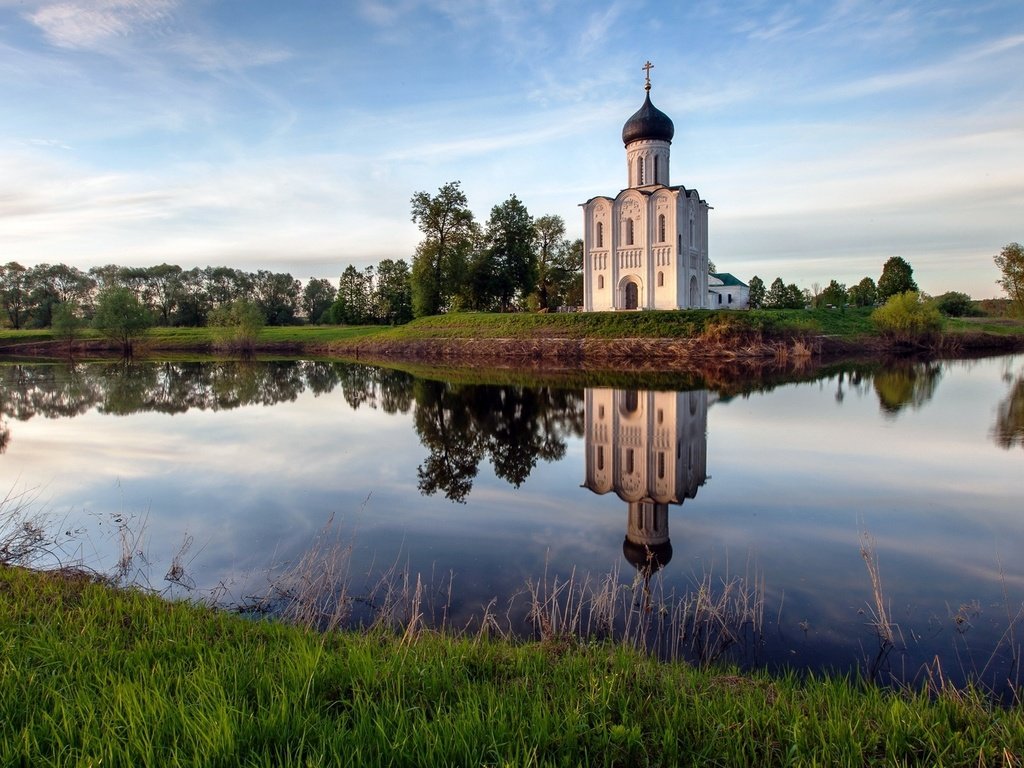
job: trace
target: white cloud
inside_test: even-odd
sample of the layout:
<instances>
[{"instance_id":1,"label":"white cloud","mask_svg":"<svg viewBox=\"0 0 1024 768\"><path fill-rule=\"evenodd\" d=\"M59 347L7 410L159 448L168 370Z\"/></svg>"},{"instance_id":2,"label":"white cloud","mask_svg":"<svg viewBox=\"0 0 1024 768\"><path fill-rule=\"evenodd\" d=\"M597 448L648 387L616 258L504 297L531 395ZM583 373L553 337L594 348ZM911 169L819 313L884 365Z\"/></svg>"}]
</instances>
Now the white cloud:
<instances>
[{"instance_id":1,"label":"white cloud","mask_svg":"<svg viewBox=\"0 0 1024 768\"><path fill-rule=\"evenodd\" d=\"M178 4L177 0L69 0L65 2L48 3L27 15L27 19L40 28L51 43L60 47L76 49L91 49L99 47L112 38L126 37L140 29L164 22L169 19Z\"/></svg>"}]
</instances>

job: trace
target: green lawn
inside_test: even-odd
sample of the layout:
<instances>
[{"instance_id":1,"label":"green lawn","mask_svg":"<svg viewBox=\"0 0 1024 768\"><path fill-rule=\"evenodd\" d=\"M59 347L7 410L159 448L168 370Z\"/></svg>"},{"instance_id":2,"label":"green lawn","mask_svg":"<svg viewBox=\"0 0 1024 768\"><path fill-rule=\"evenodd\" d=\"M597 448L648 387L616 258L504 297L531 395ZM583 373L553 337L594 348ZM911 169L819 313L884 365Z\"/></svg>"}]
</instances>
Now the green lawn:
<instances>
[{"instance_id":1,"label":"green lawn","mask_svg":"<svg viewBox=\"0 0 1024 768\"><path fill-rule=\"evenodd\" d=\"M973 691L947 691L934 697L891 692L843 679L800 679L660 663L623 648L561 640L520 644L500 640L421 633L410 639L379 632L320 634L270 621L257 621L131 591L117 591L72 575L46 574L1 567L0 582L0 765L102 766L448 765L729 766L838 765L1017 766L1024 755L1024 709L994 707Z\"/></svg>"}]
</instances>

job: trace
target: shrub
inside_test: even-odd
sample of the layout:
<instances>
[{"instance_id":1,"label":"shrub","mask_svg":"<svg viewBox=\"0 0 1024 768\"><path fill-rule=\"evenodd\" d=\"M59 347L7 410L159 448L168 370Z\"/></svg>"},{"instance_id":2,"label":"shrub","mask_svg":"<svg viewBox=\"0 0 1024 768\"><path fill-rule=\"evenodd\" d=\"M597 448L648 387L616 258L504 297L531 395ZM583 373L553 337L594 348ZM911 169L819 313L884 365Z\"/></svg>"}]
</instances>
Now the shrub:
<instances>
[{"instance_id":1,"label":"shrub","mask_svg":"<svg viewBox=\"0 0 1024 768\"><path fill-rule=\"evenodd\" d=\"M243 300L237 300L228 305L222 306L210 313L209 326L217 328L218 346L221 350L239 353L246 357L254 354L256 340L266 321L262 311L255 303Z\"/></svg>"},{"instance_id":2,"label":"shrub","mask_svg":"<svg viewBox=\"0 0 1024 768\"><path fill-rule=\"evenodd\" d=\"M941 315L933 304L922 302L917 291L908 291L890 297L883 306L875 310L871 316L872 322L883 336L901 343L918 343L927 341L941 330L942 324Z\"/></svg>"}]
</instances>

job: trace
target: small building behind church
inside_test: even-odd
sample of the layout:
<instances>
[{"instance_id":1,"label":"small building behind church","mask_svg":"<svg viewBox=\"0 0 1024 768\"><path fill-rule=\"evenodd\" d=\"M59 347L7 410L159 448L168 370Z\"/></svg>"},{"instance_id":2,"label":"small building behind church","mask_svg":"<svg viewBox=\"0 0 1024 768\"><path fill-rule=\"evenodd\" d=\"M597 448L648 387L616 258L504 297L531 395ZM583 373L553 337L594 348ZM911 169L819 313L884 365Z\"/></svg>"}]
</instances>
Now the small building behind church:
<instances>
[{"instance_id":1,"label":"small building behind church","mask_svg":"<svg viewBox=\"0 0 1024 768\"><path fill-rule=\"evenodd\" d=\"M709 306L713 309L747 309L749 305L749 286L730 273L710 273L708 278L709 296Z\"/></svg>"},{"instance_id":2,"label":"small building behind church","mask_svg":"<svg viewBox=\"0 0 1024 768\"><path fill-rule=\"evenodd\" d=\"M670 149L674 133L674 122L650 102L650 62L646 63L645 101L639 110L626 121L622 131L627 167L627 187L612 197L599 195L583 203L584 227L584 311L658 309L712 308L708 269L708 204L695 189L670 184Z\"/></svg>"}]
</instances>

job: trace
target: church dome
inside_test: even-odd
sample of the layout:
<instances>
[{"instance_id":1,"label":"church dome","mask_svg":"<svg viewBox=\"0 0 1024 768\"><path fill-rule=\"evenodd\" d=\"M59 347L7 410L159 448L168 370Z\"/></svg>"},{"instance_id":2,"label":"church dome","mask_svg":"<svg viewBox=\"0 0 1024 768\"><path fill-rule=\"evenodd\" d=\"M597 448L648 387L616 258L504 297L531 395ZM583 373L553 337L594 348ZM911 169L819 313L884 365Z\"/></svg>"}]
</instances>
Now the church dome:
<instances>
[{"instance_id":1,"label":"church dome","mask_svg":"<svg viewBox=\"0 0 1024 768\"><path fill-rule=\"evenodd\" d=\"M623 127L622 138L624 145L640 140L662 140L670 143L674 135L674 125L671 119L652 104L648 92L645 97L645 101L641 108L627 120Z\"/></svg>"},{"instance_id":2,"label":"church dome","mask_svg":"<svg viewBox=\"0 0 1024 768\"><path fill-rule=\"evenodd\" d=\"M647 546L631 541L627 536L623 543L623 553L626 560L638 570L654 573L668 564L672 557L673 551L671 542L667 540L663 543Z\"/></svg>"}]
</instances>

